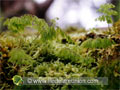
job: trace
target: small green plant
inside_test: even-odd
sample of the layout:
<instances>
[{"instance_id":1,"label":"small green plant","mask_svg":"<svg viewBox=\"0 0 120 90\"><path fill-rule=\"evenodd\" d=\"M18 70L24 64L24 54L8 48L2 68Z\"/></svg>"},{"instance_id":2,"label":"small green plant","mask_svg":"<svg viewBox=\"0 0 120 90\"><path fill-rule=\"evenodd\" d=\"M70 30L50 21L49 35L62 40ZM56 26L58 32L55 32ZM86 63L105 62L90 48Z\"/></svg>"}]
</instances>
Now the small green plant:
<instances>
[{"instance_id":1,"label":"small green plant","mask_svg":"<svg viewBox=\"0 0 120 90\"><path fill-rule=\"evenodd\" d=\"M97 22L97 20L102 21L106 21L108 23L108 27L109 29L109 24L113 23L112 17L113 15L117 15L118 14L117 11L116 11L112 9L116 7L112 4L106 3L108 4L101 5L99 9L98 8L98 12L102 13L104 15L99 16L96 20Z\"/></svg>"},{"instance_id":2,"label":"small green plant","mask_svg":"<svg viewBox=\"0 0 120 90\"><path fill-rule=\"evenodd\" d=\"M86 48L97 48L95 49L100 48L107 48L111 46L111 45L115 43L116 42L109 40L111 39L103 38L105 39L99 38L95 38L97 39L89 39L85 41L81 44L81 47Z\"/></svg>"},{"instance_id":3,"label":"small green plant","mask_svg":"<svg viewBox=\"0 0 120 90\"><path fill-rule=\"evenodd\" d=\"M94 33L98 31L100 29L95 28L91 28L90 31L92 33Z\"/></svg>"},{"instance_id":4,"label":"small green plant","mask_svg":"<svg viewBox=\"0 0 120 90\"><path fill-rule=\"evenodd\" d=\"M48 25L45 21L46 20L40 19L38 17L30 15L24 15L20 17L14 17L10 19L7 19L4 23L4 25L8 27L8 29L12 31L13 32L20 33L26 29L28 27L29 27L38 31L40 35L39 36L41 37L41 41L45 42L46 41L56 39L58 39L59 36L63 37L61 38L65 38L69 41L67 42L72 42L72 38L71 40L70 37L58 27L55 28L55 20L52 20L53 25L51 26Z\"/></svg>"},{"instance_id":5,"label":"small green plant","mask_svg":"<svg viewBox=\"0 0 120 90\"><path fill-rule=\"evenodd\" d=\"M24 50L20 49L13 49L10 53L10 57L8 61L12 63L20 66L25 65L30 65L34 63L34 59L33 61L32 58L28 55L26 54Z\"/></svg>"}]
</instances>

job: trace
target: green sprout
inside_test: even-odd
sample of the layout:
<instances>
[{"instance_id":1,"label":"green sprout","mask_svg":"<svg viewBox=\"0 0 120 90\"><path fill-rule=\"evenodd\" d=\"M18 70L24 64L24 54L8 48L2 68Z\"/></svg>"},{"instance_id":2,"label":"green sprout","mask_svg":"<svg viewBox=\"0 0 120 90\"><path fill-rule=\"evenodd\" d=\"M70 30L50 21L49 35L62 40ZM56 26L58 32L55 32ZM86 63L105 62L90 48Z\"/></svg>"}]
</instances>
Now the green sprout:
<instances>
[{"instance_id":1,"label":"green sprout","mask_svg":"<svg viewBox=\"0 0 120 90\"><path fill-rule=\"evenodd\" d=\"M108 23L108 27L110 31L109 24L112 24L113 22L112 18L113 14L114 16L118 14L117 11L113 10L114 7L115 9L115 5L107 3L108 4L101 5L99 9L98 8L98 12L102 13L103 15L100 16L95 20L98 21L96 20L101 21L106 21Z\"/></svg>"}]
</instances>

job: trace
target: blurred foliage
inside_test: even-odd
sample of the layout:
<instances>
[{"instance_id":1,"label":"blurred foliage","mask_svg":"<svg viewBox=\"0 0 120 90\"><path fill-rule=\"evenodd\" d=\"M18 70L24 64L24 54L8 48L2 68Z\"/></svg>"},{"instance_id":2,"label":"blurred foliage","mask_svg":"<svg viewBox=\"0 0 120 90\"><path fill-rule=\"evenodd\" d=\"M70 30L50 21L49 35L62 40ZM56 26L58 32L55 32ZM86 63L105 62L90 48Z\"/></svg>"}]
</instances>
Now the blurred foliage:
<instances>
[{"instance_id":1,"label":"blurred foliage","mask_svg":"<svg viewBox=\"0 0 120 90\"><path fill-rule=\"evenodd\" d=\"M115 33L120 34L120 20L116 22L113 24L113 29Z\"/></svg>"},{"instance_id":2,"label":"blurred foliage","mask_svg":"<svg viewBox=\"0 0 120 90\"><path fill-rule=\"evenodd\" d=\"M26 90L30 89L32 90L37 89L44 90L48 89L53 90L69 90L69 89L73 90L78 89L86 90L93 89L91 90L102 89L100 90L109 89L119 89L120 65L119 66L120 60L120 39L118 33L119 32L114 32L116 33L110 35L102 33L103 34L97 34L93 32L85 34L84 35L83 37L77 37L78 40L76 40L72 39L69 35L64 32L58 27L54 27L54 24L50 26L43 20L31 15L23 15L25 16L18 17L14 17L11 19L9 19L3 24L7 25L8 29L12 31L12 32L9 32L0 34L0 85L1 89L9 89L22 90L22 89ZM28 85L17 86L13 84L12 78L16 75L23 77L63 77L67 78L76 77L108 77L109 81L108 80L108 85L66 85L45 85L47 86L41 85L36 85L32 86ZM24 30L25 32L26 27L30 27L38 31L34 35L34 31L30 31L32 35L24 35ZM120 26L115 24L116 25L112 27ZM116 31L119 29L117 28L116 27Z\"/></svg>"},{"instance_id":3,"label":"blurred foliage","mask_svg":"<svg viewBox=\"0 0 120 90\"><path fill-rule=\"evenodd\" d=\"M109 3L101 5L99 9L98 8L98 12L103 13L103 15L98 17L96 20L103 21L107 21L108 24L113 23L112 17L110 16L115 15L119 14L117 12L117 11L111 9L116 7L112 4L107 4Z\"/></svg>"},{"instance_id":4,"label":"blurred foliage","mask_svg":"<svg viewBox=\"0 0 120 90\"><path fill-rule=\"evenodd\" d=\"M0 15L0 34L2 31L2 29L4 17L1 17ZM0 13L1 13L1 12L0 11Z\"/></svg>"},{"instance_id":5,"label":"blurred foliage","mask_svg":"<svg viewBox=\"0 0 120 90\"><path fill-rule=\"evenodd\" d=\"M117 16L113 16L114 22L117 22L120 18L120 0L113 0L112 2L115 6L114 11L115 9L118 13L118 15Z\"/></svg>"}]
</instances>

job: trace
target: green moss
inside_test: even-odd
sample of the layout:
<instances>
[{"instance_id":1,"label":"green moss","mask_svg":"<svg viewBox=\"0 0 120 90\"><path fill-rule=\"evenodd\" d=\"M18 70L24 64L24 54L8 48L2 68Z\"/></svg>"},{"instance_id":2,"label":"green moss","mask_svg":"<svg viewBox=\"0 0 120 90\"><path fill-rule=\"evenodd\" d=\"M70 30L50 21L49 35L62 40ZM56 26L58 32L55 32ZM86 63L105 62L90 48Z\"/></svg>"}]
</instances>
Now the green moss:
<instances>
[{"instance_id":1,"label":"green moss","mask_svg":"<svg viewBox=\"0 0 120 90\"><path fill-rule=\"evenodd\" d=\"M100 48L107 48L113 46L111 45L115 43L115 42L110 40L110 39L105 38L101 39L103 38L97 38L95 39L89 39L85 41L81 44L81 47L86 48L97 48L95 49Z\"/></svg>"},{"instance_id":2,"label":"green moss","mask_svg":"<svg viewBox=\"0 0 120 90\"><path fill-rule=\"evenodd\" d=\"M109 84L107 85L98 85L100 86L91 85L85 86L87 85L46 85L48 86L40 85L31 85L16 86L15 85L15 89L19 90L26 89L38 89L43 90L48 89L55 90L78 89L82 89L86 90L91 89L118 89L119 87L118 82L119 84L119 78L118 80L119 74L119 50L113 47L117 45L117 48L119 48L119 44L114 43L111 38L107 38L105 37L101 38L96 36L93 40L88 38L79 45L72 41L71 37L64 32L58 27L49 26L45 21L34 16L29 15L25 15L20 17L15 17L11 19L8 19L5 23L11 31L20 32L16 34L10 34L6 33L5 35L1 35L0 38L0 52L1 54L5 54L9 56L8 59L4 59L2 55L0 57L0 69L3 73L0 73L1 81L5 85L1 86L4 89L12 89L14 88L14 84L13 83L9 83L9 79L10 81L14 75L18 75L26 77L63 77L67 78L78 77L106 77L106 75L109 79ZM21 33L26 27L30 27L37 30L36 34L32 36L25 36ZM60 40L65 40L66 42L64 43ZM4 51L4 46L8 50ZM95 54L94 56L92 55Z\"/></svg>"}]
</instances>

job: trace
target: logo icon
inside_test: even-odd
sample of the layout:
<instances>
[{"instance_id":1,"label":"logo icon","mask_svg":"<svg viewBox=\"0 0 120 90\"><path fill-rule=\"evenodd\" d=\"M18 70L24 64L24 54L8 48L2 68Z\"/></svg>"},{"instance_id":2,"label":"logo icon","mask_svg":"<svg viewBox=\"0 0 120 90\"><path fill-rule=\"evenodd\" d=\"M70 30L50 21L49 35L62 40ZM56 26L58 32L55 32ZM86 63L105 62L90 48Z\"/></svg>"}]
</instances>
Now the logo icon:
<instances>
[{"instance_id":1,"label":"logo icon","mask_svg":"<svg viewBox=\"0 0 120 90\"><path fill-rule=\"evenodd\" d=\"M18 86L21 86L23 83L22 77L18 75L15 75L15 77L14 75L12 79L14 84Z\"/></svg>"}]
</instances>

